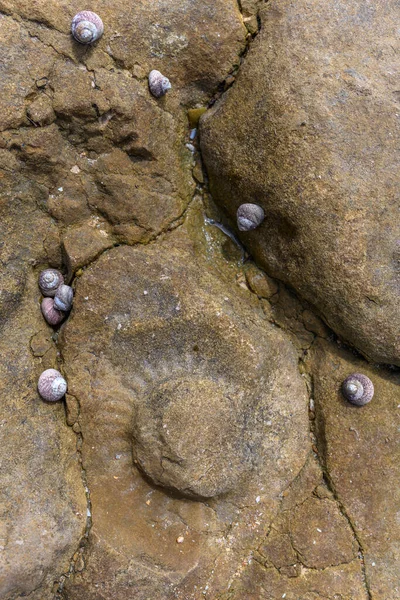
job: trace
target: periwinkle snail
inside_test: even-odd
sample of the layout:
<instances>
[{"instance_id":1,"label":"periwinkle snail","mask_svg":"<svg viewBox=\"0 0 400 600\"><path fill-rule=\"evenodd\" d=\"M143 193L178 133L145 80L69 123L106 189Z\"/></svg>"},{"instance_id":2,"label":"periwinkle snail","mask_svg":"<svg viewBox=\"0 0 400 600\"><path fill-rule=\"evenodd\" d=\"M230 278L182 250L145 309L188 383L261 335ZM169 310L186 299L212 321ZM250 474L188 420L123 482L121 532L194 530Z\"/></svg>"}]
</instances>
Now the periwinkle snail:
<instances>
[{"instance_id":1,"label":"periwinkle snail","mask_svg":"<svg viewBox=\"0 0 400 600\"><path fill-rule=\"evenodd\" d=\"M374 393L374 387L372 381L365 375L357 373L353 373L345 379L342 385L342 392L344 397L353 404L361 406L366 404L372 400Z\"/></svg>"},{"instance_id":2,"label":"periwinkle snail","mask_svg":"<svg viewBox=\"0 0 400 600\"><path fill-rule=\"evenodd\" d=\"M73 300L73 291L71 287L62 283L57 290L54 299L54 306L56 310L67 312L71 309Z\"/></svg>"},{"instance_id":3,"label":"periwinkle snail","mask_svg":"<svg viewBox=\"0 0 400 600\"><path fill-rule=\"evenodd\" d=\"M54 369L46 369L40 376L38 382L38 392L43 399L50 402L54 402L60 400L65 394L67 390L67 382L62 376L60 372Z\"/></svg>"},{"instance_id":4,"label":"periwinkle snail","mask_svg":"<svg viewBox=\"0 0 400 600\"><path fill-rule=\"evenodd\" d=\"M240 205L237 211L237 221L238 227L240 231L249 231L254 229L260 225L264 219L265 215L264 211L260 205L249 203L244 204Z\"/></svg>"},{"instance_id":5,"label":"periwinkle snail","mask_svg":"<svg viewBox=\"0 0 400 600\"><path fill-rule=\"evenodd\" d=\"M171 89L171 84L168 78L163 75L157 70L152 70L149 75L149 87L150 91L154 97L158 98L166 94L169 89Z\"/></svg>"},{"instance_id":6,"label":"periwinkle snail","mask_svg":"<svg viewBox=\"0 0 400 600\"><path fill-rule=\"evenodd\" d=\"M65 313L55 308L55 302L53 298L46 297L42 301L41 306L41 310L44 317L48 324L55 326L61 323L65 317Z\"/></svg>"},{"instance_id":7,"label":"periwinkle snail","mask_svg":"<svg viewBox=\"0 0 400 600\"><path fill-rule=\"evenodd\" d=\"M89 44L94 42L102 36L104 29L103 23L100 17L95 13L91 11L81 11L72 19L71 30L72 34L76 41L82 44Z\"/></svg>"},{"instance_id":8,"label":"periwinkle snail","mask_svg":"<svg viewBox=\"0 0 400 600\"><path fill-rule=\"evenodd\" d=\"M43 295L47 297L54 297L59 286L64 283L64 278L60 271L53 269L45 269L40 273L39 278L39 287Z\"/></svg>"}]
</instances>

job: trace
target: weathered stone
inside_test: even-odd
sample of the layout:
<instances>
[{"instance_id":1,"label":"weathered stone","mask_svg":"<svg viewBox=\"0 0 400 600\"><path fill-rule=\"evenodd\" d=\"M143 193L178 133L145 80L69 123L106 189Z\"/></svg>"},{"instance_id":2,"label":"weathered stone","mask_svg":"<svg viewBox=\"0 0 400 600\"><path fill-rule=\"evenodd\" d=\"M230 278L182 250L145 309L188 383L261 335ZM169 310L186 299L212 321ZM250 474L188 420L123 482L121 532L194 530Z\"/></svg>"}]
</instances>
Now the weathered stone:
<instances>
[{"instance_id":1,"label":"weathered stone","mask_svg":"<svg viewBox=\"0 0 400 600\"><path fill-rule=\"evenodd\" d=\"M228 395L223 386L204 376L198 379L194 377L180 377L163 382L154 388L149 402L143 406L138 406L133 427L133 456L144 471L155 483L192 497L212 497L232 490L242 475L251 470L251 457L246 446L249 444L246 427L251 415L241 410L233 388ZM237 405L239 415L232 410Z\"/></svg>"},{"instance_id":2,"label":"weathered stone","mask_svg":"<svg viewBox=\"0 0 400 600\"><path fill-rule=\"evenodd\" d=\"M5 599L29 597L35 600L50 598L53 585L69 567L71 556L79 545L86 524L86 503L76 451L75 435L66 427L63 403L48 404L41 400L36 389L39 375L48 366L46 362L49 327L43 321L39 305L35 300L38 293L36 272L30 271L24 280L24 294L20 305L3 325L0 343L0 391L2 403L0 436L1 446L0 474L2 483L0 493L1 526L0 543L0 597ZM30 340L36 356L29 349Z\"/></svg>"},{"instance_id":3,"label":"weathered stone","mask_svg":"<svg viewBox=\"0 0 400 600\"><path fill-rule=\"evenodd\" d=\"M67 0L50 0L32 5L31 0L0 0L0 9L6 13L22 16L27 38L29 31L33 39L32 43L40 47L52 47L72 62L82 61L90 71L98 68L117 69L138 72L138 67L146 73L143 87L147 86L147 75L154 67L170 78L173 87L170 93L160 101L167 104L174 99L168 97L173 94L184 103L194 103L208 98L238 58L244 47L246 33L237 4L228 0L207 0L199 4L187 0L157 5L147 0L139 0L128 7L120 0L104 2L97 10L104 23L104 35L94 46L83 46L74 41L70 33L71 21L76 11Z\"/></svg>"},{"instance_id":4,"label":"weathered stone","mask_svg":"<svg viewBox=\"0 0 400 600\"><path fill-rule=\"evenodd\" d=\"M9 15L0 19L6 56L0 80L3 92L0 102L4 137L0 142L1 147L10 150L32 185L32 197L59 222L69 227L101 214L114 228L119 241L133 243L153 238L181 217L191 199L194 187L190 167L193 157L183 144L187 128L187 105L205 101L237 59L245 44L245 32L237 6L229 0L220 0L199 6L188 2L159 7L145 1L137 2L128 12L123 4L106 3L100 12L105 24L104 36L95 46L85 47L76 43L69 32L74 10L65 2L30 3L25 0L0 0L0 10ZM173 91L164 99L156 101L148 91L147 74L154 67L167 71L173 82ZM40 200L35 194L34 183L41 187ZM207 26L207 41L201 32Z\"/></svg>"},{"instance_id":5,"label":"weathered stone","mask_svg":"<svg viewBox=\"0 0 400 600\"><path fill-rule=\"evenodd\" d=\"M62 241L68 275L68 281L77 269L88 264L105 250L113 246L114 242L108 230L106 223L98 218L95 218L84 224L69 229L64 236Z\"/></svg>"},{"instance_id":6,"label":"weathered stone","mask_svg":"<svg viewBox=\"0 0 400 600\"><path fill-rule=\"evenodd\" d=\"M368 6L361 0L346 2L272 0L260 11L262 27L239 71L235 84L201 120L201 145L213 195L229 214L234 224L238 205L248 202L260 204L265 212L265 220L257 230L240 233L241 238L268 273L288 283L315 307L333 330L374 361L400 364L400 288L398 211L399 163L397 102L398 86L393 65L393 47L399 13L397 0L391 0Z\"/></svg>"},{"instance_id":7,"label":"weathered stone","mask_svg":"<svg viewBox=\"0 0 400 600\"><path fill-rule=\"evenodd\" d=\"M268 299L278 292L279 287L276 281L271 278L265 273L259 269L256 268L255 265L251 265L246 271L246 278L249 285L252 290L260 297Z\"/></svg>"},{"instance_id":8,"label":"weathered stone","mask_svg":"<svg viewBox=\"0 0 400 600\"><path fill-rule=\"evenodd\" d=\"M30 120L36 125L44 126L45 125L50 125L56 118L56 117L51 100L47 95L41 94L30 104L27 110L27 115Z\"/></svg>"},{"instance_id":9,"label":"weathered stone","mask_svg":"<svg viewBox=\"0 0 400 600\"><path fill-rule=\"evenodd\" d=\"M316 407L316 421L319 450L326 465L333 488L348 518L352 523L363 553L367 582L372 597L381 600L397 596L400 589L400 580L398 566L400 559L400 525L398 517L398 508L400 501L400 460L398 440L400 392L400 378L398 374L372 368L349 353L321 340L312 348L312 365L314 373L314 388ZM349 404L343 397L340 390L341 382L352 372L362 372L371 379L375 387L375 395L370 403L361 407Z\"/></svg>"},{"instance_id":10,"label":"weathered stone","mask_svg":"<svg viewBox=\"0 0 400 600\"><path fill-rule=\"evenodd\" d=\"M291 538L293 546L300 556L303 564L307 567L320 569L350 562L357 557L358 545L348 522L334 501L315 498L310 498L297 508L292 515L290 524Z\"/></svg>"},{"instance_id":11,"label":"weathered stone","mask_svg":"<svg viewBox=\"0 0 400 600\"><path fill-rule=\"evenodd\" d=\"M276 569L262 567L258 562L250 560L248 566L243 566L242 576L232 583L230 591L224 599L229 600L263 600L267 599L276 600L284 598L288 600L336 600L340 599L365 600L367 596L364 583L358 561L354 561L350 564L321 570L312 569L303 571L300 577L292 577L282 576Z\"/></svg>"},{"instance_id":12,"label":"weathered stone","mask_svg":"<svg viewBox=\"0 0 400 600\"><path fill-rule=\"evenodd\" d=\"M307 404L304 382L297 369L297 355L282 333L258 316L258 302L254 295L227 284L210 272L207 263L197 262L183 239L176 234L172 243L133 248L121 247L109 250L84 272L77 282L73 313L62 332L64 365L70 392L80 403L78 422L82 432L82 457L92 500L93 524L85 557L86 568L66 583L68 598L95 598L98 584L106 595L125 599L128 589L139 598L181 596L188 600L199 597L197 591L207 579L212 597L223 591L251 545L256 545L270 519L282 491L299 471L309 450ZM187 494L198 501L186 500Z\"/></svg>"}]
</instances>

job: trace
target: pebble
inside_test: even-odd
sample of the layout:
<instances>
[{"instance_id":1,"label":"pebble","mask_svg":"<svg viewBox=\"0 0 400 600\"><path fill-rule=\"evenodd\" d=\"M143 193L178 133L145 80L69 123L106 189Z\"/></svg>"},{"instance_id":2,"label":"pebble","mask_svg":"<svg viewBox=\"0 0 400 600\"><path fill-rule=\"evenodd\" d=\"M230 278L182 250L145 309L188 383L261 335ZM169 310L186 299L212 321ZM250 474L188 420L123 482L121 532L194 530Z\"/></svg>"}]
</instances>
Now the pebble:
<instances>
[{"instance_id":1,"label":"pebble","mask_svg":"<svg viewBox=\"0 0 400 600\"><path fill-rule=\"evenodd\" d=\"M177 544L178 542L179 544L184 542L184 536L179 536L176 540Z\"/></svg>"}]
</instances>

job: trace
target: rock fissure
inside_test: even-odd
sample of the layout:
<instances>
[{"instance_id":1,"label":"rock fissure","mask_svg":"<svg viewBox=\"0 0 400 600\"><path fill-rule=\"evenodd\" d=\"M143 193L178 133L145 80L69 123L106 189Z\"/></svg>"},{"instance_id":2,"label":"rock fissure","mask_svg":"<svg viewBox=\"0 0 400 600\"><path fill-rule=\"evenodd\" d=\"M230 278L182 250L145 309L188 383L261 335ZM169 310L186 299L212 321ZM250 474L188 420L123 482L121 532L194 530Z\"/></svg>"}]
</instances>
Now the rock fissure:
<instances>
[{"instance_id":1,"label":"rock fissure","mask_svg":"<svg viewBox=\"0 0 400 600\"><path fill-rule=\"evenodd\" d=\"M315 428L315 420L310 421L310 429L313 436L316 447L319 451L315 454L322 471L325 484L330 492L331 492L340 512L346 520L358 546L358 554L367 600L374 600L370 588L366 571L363 545L354 523L339 496L331 477L324 457L326 456L326 443L323 423L323 419L321 416L318 429ZM311 375L310 379L312 396L314 397L313 388L313 380ZM315 411L319 411L317 402L315 405Z\"/></svg>"}]
</instances>

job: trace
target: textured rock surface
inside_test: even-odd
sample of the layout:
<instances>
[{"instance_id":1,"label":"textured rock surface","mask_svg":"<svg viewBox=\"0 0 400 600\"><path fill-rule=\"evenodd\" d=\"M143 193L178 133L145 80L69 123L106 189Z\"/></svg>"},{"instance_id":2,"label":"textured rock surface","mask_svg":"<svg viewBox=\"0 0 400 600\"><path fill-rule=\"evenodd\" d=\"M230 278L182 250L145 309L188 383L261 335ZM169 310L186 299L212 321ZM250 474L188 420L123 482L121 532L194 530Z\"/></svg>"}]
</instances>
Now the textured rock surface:
<instances>
[{"instance_id":1,"label":"textured rock surface","mask_svg":"<svg viewBox=\"0 0 400 600\"><path fill-rule=\"evenodd\" d=\"M36 390L38 377L44 369L56 366L56 353L40 311L37 275L32 275L23 279L27 297L3 325L0 343L0 392L2 401L0 437L0 475L2 483L0 493L1 520L0 531L0 598L11 599L29 596L34 600L51 597L50 591L63 573L68 571L72 555L78 547L85 530L86 518L86 501L76 449L75 434L65 426L65 413L63 403L46 404L41 400Z\"/></svg>"},{"instance_id":2,"label":"textured rock surface","mask_svg":"<svg viewBox=\"0 0 400 600\"><path fill-rule=\"evenodd\" d=\"M0 33L3 51L0 81L3 92L1 97L0 146L3 166L30 183L27 193L62 226L67 260L72 270L86 264L103 249L119 242L132 243L153 238L181 217L192 197L194 185L191 175L192 154L184 145L187 129L186 106L204 102L231 68L244 46L246 33L237 6L229 0L196 4L190 2L164 3L136 2L128 11L125 4L103 2L96 8L105 22L105 34L94 47L81 46L69 35L72 16L83 7L76 2L0 2ZM163 99L156 101L148 91L147 74L155 66L167 72L174 89ZM101 238L93 228L93 219L100 219L107 236ZM75 243L79 226L88 243Z\"/></svg>"},{"instance_id":3,"label":"textured rock surface","mask_svg":"<svg viewBox=\"0 0 400 600\"><path fill-rule=\"evenodd\" d=\"M316 600L320 598L335 600L342 598L354 600L364 600L367 596L361 559L357 556L358 545L347 519L342 513L340 507L323 481L323 474L317 461L310 456L304 467L288 489L284 492L279 511L252 558L244 567L231 588L231 592L220 598L238 600L243 598L257 600L287 598L291 600Z\"/></svg>"},{"instance_id":4,"label":"textured rock surface","mask_svg":"<svg viewBox=\"0 0 400 600\"><path fill-rule=\"evenodd\" d=\"M398 441L400 422L400 376L371 368L351 355L321 341L313 349L314 388L316 405L317 429L321 452L335 493L352 523L364 556L366 580L372 598L383 600L400 596L400 576L398 567L400 559L400 525L398 515L400 499L400 451ZM345 377L359 369L373 381L375 388L375 396L369 404L362 407L352 406L342 398L340 386Z\"/></svg>"},{"instance_id":5,"label":"textured rock surface","mask_svg":"<svg viewBox=\"0 0 400 600\"><path fill-rule=\"evenodd\" d=\"M199 152L184 145L212 93L232 85L247 31L255 33L262 0L240 0L243 23L235 0L136 2L133 6L102 0L95 8L105 20L105 35L93 48L76 45L69 33L71 17L83 7L74 0L0 0L0 32L2 43L0 145L0 390L2 399L0 469L0 597L5 600L157 599L164 600L367 599L388 600L398 596L398 450L395 444L398 377L370 369L378 394L365 413L338 401L339 380L351 370L366 370L365 365L315 339L332 337L308 304L250 262L240 263L240 251L221 230L204 221L204 212L218 220L221 216L193 180L204 183ZM247 177L242 191L252 193L251 160L257 156L270 167L272 161L255 146L253 128L262 136L266 110L275 117L276 154L283 169L293 154L312 183L303 194L309 208L309 188L318 196L326 179L321 176L323 125L311 112L314 78L325 82L316 59L315 24L333 6L316 1L299 5L287 31L272 0L263 18L271 43L281 34L290 69L277 62L280 80L267 104L260 99L253 124L235 117L233 143L241 136L252 151L231 156L235 187L241 174ZM328 171L337 185L354 180L354 195L346 208L337 201L333 223L356 263L354 216L362 215L368 246L360 271L367 282L372 251L381 262L373 277L391 279L378 227L386 227L387 245L393 243L393 206L379 193L380 215L354 200L360 183L358 160L365 131L372 141L364 152L386 173L392 167L366 121L381 101L382 116L377 125L387 149L388 95L376 78L352 85L357 76L384 64L388 39L381 36L381 55L369 51L361 69L355 66L354 41L347 37L350 5L337 4L344 27L340 53L350 62L344 78L349 95L328 106L334 141L339 137L335 114L350 105L360 120L360 145L349 132L343 162L354 151L349 172ZM45 266L60 267L77 292L73 311L59 333L48 327L41 316L37 274ZM271 211L259 234L267 231L289 273L298 256L317 261L310 250L296 241L289 193L281 180L267 190L275 202L283 196L288 215ZM306 109L315 121L301 126L274 112L286 105L288 85L296 94L292 52L297 50L298 72L308 57L307 83L300 81ZM46 368L60 368L70 383L65 405L42 403L36 391L37 377ZM248 111L249 87L243 88L247 68L256 99L263 81L250 56L266 67L259 53L266 43L259 37L229 98ZM173 89L159 101L149 95L147 73L157 67L171 79ZM312 242L326 238L326 214L318 204L313 215ZM368 25L383 7L380 3L354 14L353 22ZM337 21L330 19L321 53L324 64ZM343 261L339 241L334 248L338 261L330 269L338 281ZM317 404L306 414L306 394L314 388ZM371 319L371 331L387 339L384 319L378 328ZM268 257L268 272L281 276L275 262ZM329 306L338 290L329 286L325 299ZM376 243L366 234L375 219ZM338 231L343 216L352 235ZM136 250L115 245L145 243ZM295 134L310 147L295 146ZM300 275L313 281L311 267ZM311 40L304 53L304 30ZM315 106L326 106L317 92ZM330 55L331 70L340 58Z\"/></svg>"},{"instance_id":6,"label":"textured rock surface","mask_svg":"<svg viewBox=\"0 0 400 600\"><path fill-rule=\"evenodd\" d=\"M234 572L258 541L277 506L279 495L301 469L309 448L306 388L297 368L297 356L288 340L266 320L249 293L231 294L233 289L208 271L207 262L196 263L195 256L176 235L173 242L140 248L121 247L108 251L79 279L74 304L74 313L63 330L62 346L70 394L78 400L80 408L78 421L83 437L82 453L93 505L93 523L83 572L66 585L68 598L95 598L99 586L106 597L125 598L128 589L138 598L196 598L207 583L210 597L225 591ZM209 498L207 502L187 500L186 496ZM141 470L162 488L153 486Z\"/></svg>"},{"instance_id":7,"label":"textured rock surface","mask_svg":"<svg viewBox=\"0 0 400 600\"><path fill-rule=\"evenodd\" d=\"M400 310L399 231L398 66L393 49L397 45L399 8L397 0L380 1L370 5L361 0L349 2L271 0L261 13L262 28L244 62L234 85L202 120L201 135L203 154L210 178L212 194L235 221L236 209L244 202L255 202L264 208L267 218L256 231L241 233L241 238L270 274L289 283L314 305L334 330L375 361L400 364Z\"/></svg>"},{"instance_id":8,"label":"textured rock surface","mask_svg":"<svg viewBox=\"0 0 400 600\"><path fill-rule=\"evenodd\" d=\"M246 31L235 3L226 0L199 5L190 2L136 3L130 7L118 2L103 2L96 8L106 23L105 34L96 47L81 47L70 36L71 17L83 7L77 2L0 0L1 71L0 168L0 321L1 335L0 387L3 407L1 464L2 474L1 511L0 596L6 600L29 596L33 600L52 599L74 555L74 569L84 568L79 547L86 525L86 501L74 432L66 427L63 403L50 407L38 400L36 381L42 369L58 367L59 357L50 332L40 313L37 271L44 266L62 267L68 278L107 248L121 242L133 243L152 239L180 219L192 197L194 186L191 176L192 155L184 145L187 135L186 107L203 103L236 61L244 45ZM174 87L167 97L157 102L148 94L147 73L154 66L167 70ZM78 408L74 396L69 396L67 421L73 426Z\"/></svg>"}]
</instances>

